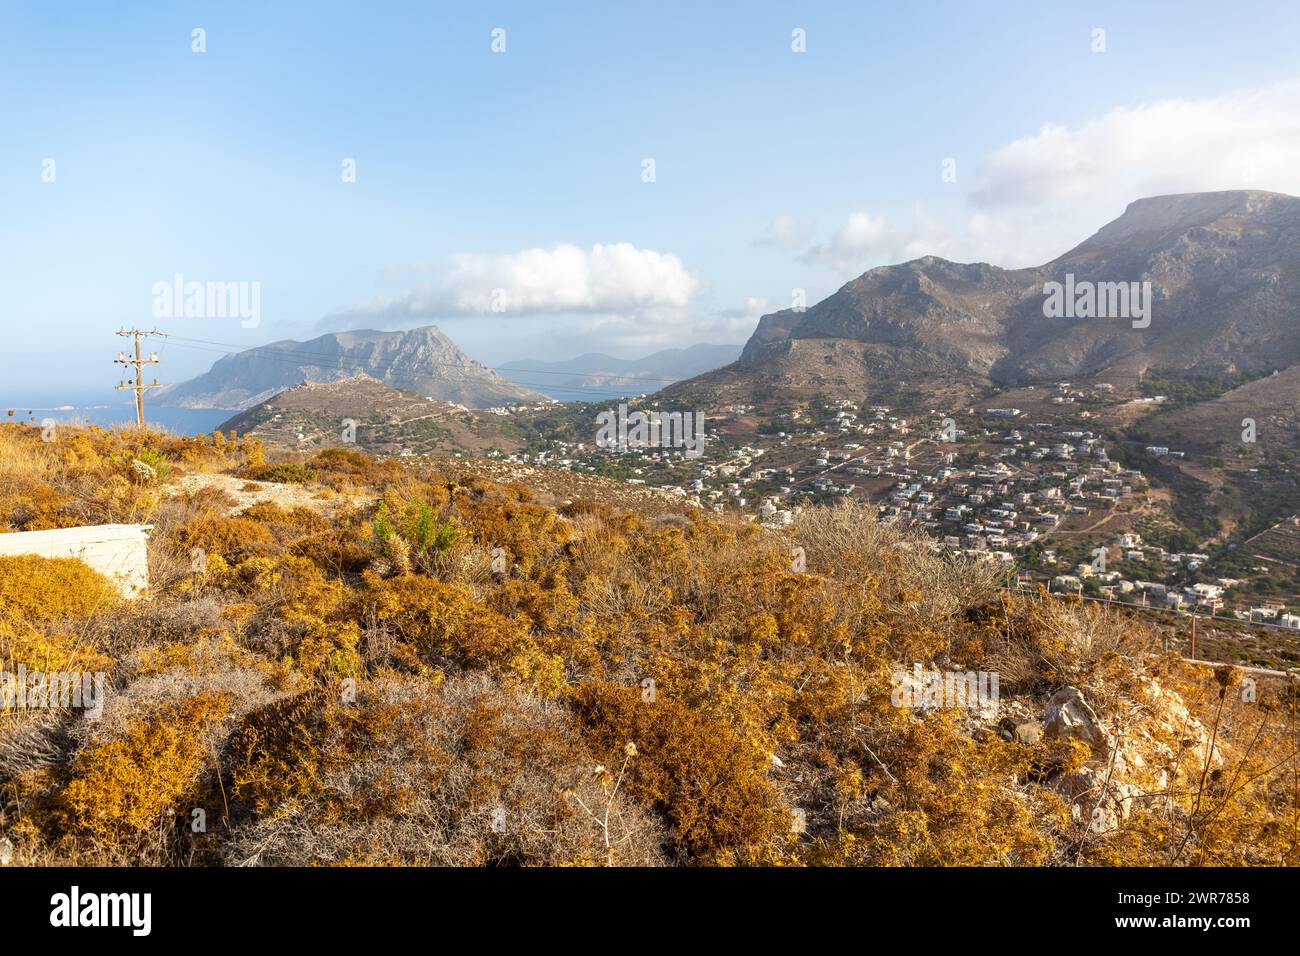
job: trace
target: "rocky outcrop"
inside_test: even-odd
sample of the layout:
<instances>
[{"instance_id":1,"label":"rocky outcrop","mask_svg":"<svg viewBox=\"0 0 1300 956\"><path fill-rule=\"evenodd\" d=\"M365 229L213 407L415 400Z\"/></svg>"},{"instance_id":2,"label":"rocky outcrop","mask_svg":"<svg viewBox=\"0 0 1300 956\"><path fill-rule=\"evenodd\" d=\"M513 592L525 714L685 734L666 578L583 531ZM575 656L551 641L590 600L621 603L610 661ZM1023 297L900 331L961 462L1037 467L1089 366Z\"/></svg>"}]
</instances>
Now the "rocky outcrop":
<instances>
[{"instance_id":1,"label":"rocky outcrop","mask_svg":"<svg viewBox=\"0 0 1300 956\"><path fill-rule=\"evenodd\" d=\"M1112 745L1111 736L1102 726L1095 712L1077 688L1066 687L1054 694L1048 701L1043 723L1044 735L1048 740L1074 738L1087 743L1097 755L1104 756L1108 754Z\"/></svg>"},{"instance_id":2,"label":"rocky outcrop","mask_svg":"<svg viewBox=\"0 0 1300 956\"><path fill-rule=\"evenodd\" d=\"M1168 801L1171 788L1195 788L1204 774L1223 765L1222 753L1211 747L1211 733L1191 714L1180 695L1145 675L1140 680L1142 699L1120 713L1112 733L1077 687L1065 687L1049 698L1043 720L1044 740L1077 740L1087 744L1092 756L1081 769L1058 773L1049 784L1070 803L1071 813L1076 822L1086 822L1092 834L1100 836L1113 831L1129 816L1139 800Z\"/></svg>"}]
</instances>

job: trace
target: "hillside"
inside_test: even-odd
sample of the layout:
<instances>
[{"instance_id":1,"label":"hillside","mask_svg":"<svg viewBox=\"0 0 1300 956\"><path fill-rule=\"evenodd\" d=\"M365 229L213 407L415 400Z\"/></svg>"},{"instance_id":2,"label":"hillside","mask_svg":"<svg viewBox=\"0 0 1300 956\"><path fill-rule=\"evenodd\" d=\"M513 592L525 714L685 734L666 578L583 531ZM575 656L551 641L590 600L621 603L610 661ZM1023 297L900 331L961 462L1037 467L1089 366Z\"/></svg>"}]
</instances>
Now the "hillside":
<instances>
[{"instance_id":1,"label":"hillside","mask_svg":"<svg viewBox=\"0 0 1300 956\"><path fill-rule=\"evenodd\" d=\"M717 371L667 387L654 395L669 405L714 410L740 404L755 405L762 416L771 417L820 396L889 401L906 400L954 407L964 404L987 388L983 378L955 367L922 348L907 346L888 346L834 338L793 338L774 342L757 350L760 357L747 366L744 359Z\"/></svg>"},{"instance_id":2,"label":"hillside","mask_svg":"<svg viewBox=\"0 0 1300 956\"><path fill-rule=\"evenodd\" d=\"M356 331L329 333L305 342L286 340L220 358L207 373L185 382L158 390L159 402L176 407L245 409L266 400L279 391L306 382L326 383L363 372L389 385L442 401L482 408L525 402L547 401L546 397L510 382L466 354L433 325L405 331Z\"/></svg>"},{"instance_id":3,"label":"hillside","mask_svg":"<svg viewBox=\"0 0 1300 956\"><path fill-rule=\"evenodd\" d=\"M1163 408L1141 419L1140 428L1145 434L1167 438L1166 444L1205 455L1219 454L1231 457L1239 454L1268 451L1279 453L1300 451L1300 364L1246 383L1200 401L1189 400L1178 407ZM1243 420L1254 421L1254 442L1243 441Z\"/></svg>"},{"instance_id":4,"label":"hillside","mask_svg":"<svg viewBox=\"0 0 1300 956\"><path fill-rule=\"evenodd\" d=\"M363 373L325 383L307 382L285 390L223 423L219 429L304 450L353 444L365 451L392 454L449 454L459 452L482 452L492 448L508 451L521 447L520 432L509 417L476 411L389 386ZM356 423L345 438L345 421Z\"/></svg>"},{"instance_id":5,"label":"hillside","mask_svg":"<svg viewBox=\"0 0 1300 956\"><path fill-rule=\"evenodd\" d=\"M1222 569L1231 576L1250 580L1240 591L1268 599L1292 593L1300 584L1300 550L1292 548L1283 562L1247 559L1258 550L1249 540L1300 510L1300 474L1295 466L1300 457L1300 368L1299 364L1196 402L1196 394L1141 417L1125 430L1132 454L1150 445L1169 447L1181 457L1162 460L1151 472L1175 493L1176 513L1204 515L1217 532L1211 540L1227 542L1229 549L1240 553L1228 557Z\"/></svg>"},{"instance_id":6,"label":"hillside","mask_svg":"<svg viewBox=\"0 0 1300 956\"><path fill-rule=\"evenodd\" d=\"M1272 192L1235 191L1153 197L1134 201L1119 218L1055 260L1032 269L1006 270L985 263L958 264L932 256L870 270L804 311L787 310L763 316L736 364L674 387L759 392L771 387L809 390L818 382L840 382L848 392L866 392L882 375L895 378L926 368L1003 387L1077 376L1132 380L1152 368L1196 375L1265 374L1300 363L1300 199ZM1150 326L1135 329L1131 318L1046 317L1044 283L1068 281L1077 282L1151 282Z\"/></svg>"},{"instance_id":7,"label":"hillside","mask_svg":"<svg viewBox=\"0 0 1300 956\"><path fill-rule=\"evenodd\" d=\"M1077 603L1000 592L990 563L935 554L926 539L878 522L859 505L806 509L782 532L720 514L612 506L594 478L586 495L552 498L541 472L482 477L472 459L375 459L354 448L298 453L257 439L64 429L50 442L29 426L0 425L0 533L80 523L150 523L150 600L126 603L73 559L9 558L0 573L0 656L29 670L102 672L109 690L96 720L72 706L25 710L0 720L0 836L13 862L184 865L1105 865L1295 865L1291 711L1278 675L1185 662L1141 622Z\"/></svg>"}]
</instances>

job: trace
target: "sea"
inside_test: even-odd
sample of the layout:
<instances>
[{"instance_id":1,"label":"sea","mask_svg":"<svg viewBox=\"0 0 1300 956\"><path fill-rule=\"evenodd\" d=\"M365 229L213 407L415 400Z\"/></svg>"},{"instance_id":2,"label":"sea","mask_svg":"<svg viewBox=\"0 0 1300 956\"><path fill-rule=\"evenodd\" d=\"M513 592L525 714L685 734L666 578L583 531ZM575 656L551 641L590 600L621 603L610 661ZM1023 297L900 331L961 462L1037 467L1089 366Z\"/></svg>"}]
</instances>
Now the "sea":
<instances>
[{"instance_id":1,"label":"sea","mask_svg":"<svg viewBox=\"0 0 1300 956\"><path fill-rule=\"evenodd\" d=\"M0 393L0 422L21 422L39 426L50 420L56 423L108 426L133 425L136 417L134 394L129 391L119 391L109 388L101 390L71 389L54 392L25 391L14 395ZM145 401L146 424L180 435L208 434L239 412L232 409L193 409L150 404L147 391Z\"/></svg>"}]
</instances>

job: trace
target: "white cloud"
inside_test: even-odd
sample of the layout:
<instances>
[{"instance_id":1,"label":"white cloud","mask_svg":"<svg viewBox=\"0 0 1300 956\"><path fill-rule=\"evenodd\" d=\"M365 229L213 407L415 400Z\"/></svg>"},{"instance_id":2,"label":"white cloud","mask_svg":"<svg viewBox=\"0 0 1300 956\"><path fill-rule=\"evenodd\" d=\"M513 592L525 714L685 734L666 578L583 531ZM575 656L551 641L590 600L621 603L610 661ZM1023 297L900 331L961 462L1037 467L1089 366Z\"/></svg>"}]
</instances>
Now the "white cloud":
<instances>
[{"instance_id":1,"label":"white cloud","mask_svg":"<svg viewBox=\"0 0 1300 956\"><path fill-rule=\"evenodd\" d=\"M569 349L619 351L685 346L698 341L735 341L745 339L768 304L764 298L747 297L739 307L720 310L701 305L705 284L687 270L678 256L619 243L596 245L586 250L570 244L528 249L509 255L457 254L448 258L387 267L381 276L386 285L405 283L406 290L396 295L380 297L320 320L320 328L402 326L431 321L452 322L484 318L525 319L550 316L552 321L537 323L546 330L548 350L553 351L563 342ZM471 326L462 329L466 341L477 342L480 334Z\"/></svg>"},{"instance_id":2,"label":"white cloud","mask_svg":"<svg viewBox=\"0 0 1300 956\"><path fill-rule=\"evenodd\" d=\"M825 266L843 280L874 266L934 255L965 262L983 261L1010 268L1043 264L1077 245L1139 198L1170 193L1254 188L1300 195L1300 80L1201 100L1174 99L1118 108L1075 128L1050 123L1034 135L1012 141L989 154L979 166L966 199L975 212L947 210L941 217L918 206L907 218L854 211L826 241L806 247L798 259L806 264Z\"/></svg>"},{"instance_id":3,"label":"white cloud","mask_svg":"<svg viewBox=\"0 0 1300 956\"><path fill-rule=\"evenodd\" d=\"M491 315L522 316L565 313L646 316L660 310L686 309L701 285L684 267L679 257L622 243L598 244L587 250L565 243L549 249L534 248L507 255L454 254L446 264L419 264L418 270L435 276L401 295L365 303L349 310L349 314L383 317L393 321ZM390 278L401 274L392 268L385 273Z\"/></svg>"},{"instance_id":4,"label":"white cloud","mask_svg":"<svg viewBox=\"0 0 1300 956\"><path fill-rule=\"evenodd\" d=\"M811 246L799 257L804 263L826 265L839 270L861 270L870 264L877 263L883 257L888 258L889 254L902 243L899 237L888 232L885 216L873 216L866 212L851 212L843 224L827 242Z\"/></svg>"},{"instance_id":5,"label":"white cloud","mask_svg":"<svg viewBox=\"0 0 1300 956\"><path fill-rule=\"evenodd\" d=\"M1107 197L1124 197L1124 203L1140 197L1168 193L1253 188L1300 193L1300 82L1292 81L1257 90L1236 92L1202 100L1172 99L1119 108L1073 129L1049 123L1035 135L1016 140L991 153L978 173L971 199L978 206L1041 206Z\"/></svg>"},{"instance_id":6,"label":"white cloud","mask_svg":"<svg viewBox=\"0 0 1300 956\"><path fill-rule=\"evenodd\" d=\"M611 349L684 347L694 342L723 342L744 341L753 330L760 316L771 310L767 298L747 297L740 306L714 311L690 309L657 309L638 315L601 314L582 317L577 323L566 327L589 348L592 342L600 341L602 349Z\"/></svg>"},{"instance_id":7,"label":"white cloud","mask_svg":"<svg viewBox=\"0 0 1300 956\"><path fill-rule=\"evenodd\" d=\"M907 225L894 225L882 215L874 216L866 212L851 212L836 232L826 242L810 246L800 257L800 261L809 264L826 266L844 276L857 275L875 266L905 261L929 255L947 255L953 243L948 229L943 222L919 206L913 210Z\"/></svg>"},{"instance_id":8,"label":"white cloud","mask_svg":"<svg viewBox=\"0 0 1300 956\"><path fill-rule=\"evenodd\" d=\"M656 349L678 345L688 338L695 324L675 313L670 315L659 315L635 318L618 314L589 315L572 322L557 323L551 330L551 336L564 336L572 341L571 350L586 351L614 351L630 349Z\"/></svg>"}]
</instances>

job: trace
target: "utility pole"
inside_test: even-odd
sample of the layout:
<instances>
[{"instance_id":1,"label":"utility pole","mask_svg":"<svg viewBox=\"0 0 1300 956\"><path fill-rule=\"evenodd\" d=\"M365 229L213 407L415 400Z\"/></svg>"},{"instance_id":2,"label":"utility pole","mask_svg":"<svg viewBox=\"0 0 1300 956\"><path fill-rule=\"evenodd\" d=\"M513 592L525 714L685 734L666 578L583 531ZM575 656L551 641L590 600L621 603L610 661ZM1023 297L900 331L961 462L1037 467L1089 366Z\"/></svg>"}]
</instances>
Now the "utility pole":
<instances>
[{"instance_id":1,"label":"utility pole","mask_svg":"<svg viewBox=\"0 0 1300 956\"><path fill-rule=\"evenodd\" d=\"M146 384L143 380L143 366L147 364L155 364L160 361L155 351L147 358L143 357L141 346L142 338L150 336L165 337L165 334L156 329L145 331L135 328L129 330L122 328L116 333L120 336L134 338L134 359L130 358L120 350L114 364L135 365L135 381L133 385L124 379L114 389L135 391L137 427L143 429L145 425L143 396L146 389L163 387L156 377L152 383Z\"/></svg>"}]
</instances>

